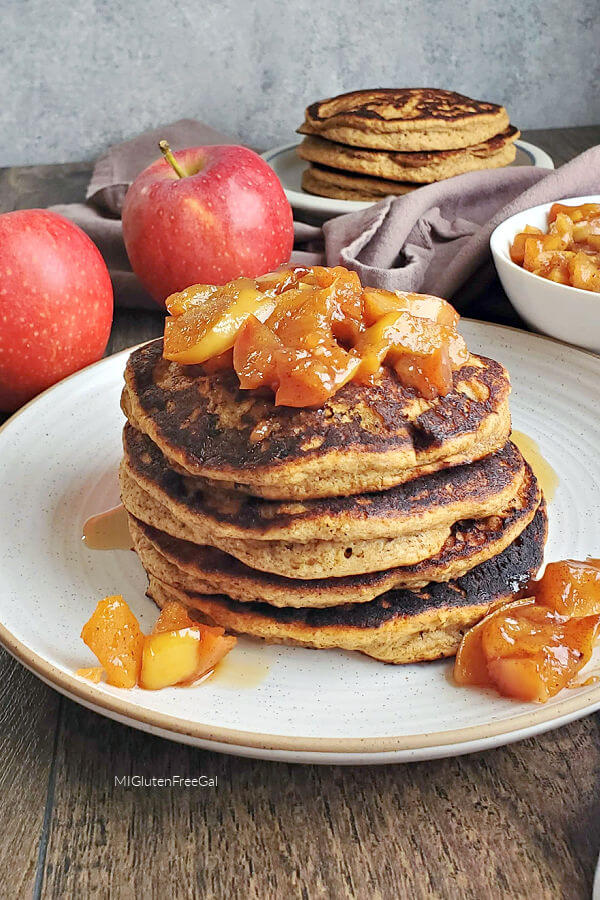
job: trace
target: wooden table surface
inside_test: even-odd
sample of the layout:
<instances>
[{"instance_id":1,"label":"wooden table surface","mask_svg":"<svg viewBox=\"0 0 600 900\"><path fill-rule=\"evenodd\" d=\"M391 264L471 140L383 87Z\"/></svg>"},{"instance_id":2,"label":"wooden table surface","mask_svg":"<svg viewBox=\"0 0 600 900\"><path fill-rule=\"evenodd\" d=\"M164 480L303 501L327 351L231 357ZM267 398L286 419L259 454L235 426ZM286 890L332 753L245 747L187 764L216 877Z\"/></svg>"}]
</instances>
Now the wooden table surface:
<instances>
[{"instance_id":1,"label":"wooden table surface","mask_svg":"<svg viewBox=\"0 0 600 900\"><path fill-rule=\"evenodd\" d=\"M370 767L325 767L262 762L205 752L156 738L96 715L55 693L0 650L0 880L2 896L89 897L196 896L222 898L354 897L367 898L584 898L590 896L596 858L600 848L600 716L589 716L556 731L508 747L471 756L405 765ZM0 211L82 200L91 166L80 163L0 170ZM524 137L546 149L558 165L600 140L600 127L525 132ZM159 313L117 310L108 353L160 334L163 322ZM115 775L218 777L217 789L127 788L114 785Z\"/></svg>"}]
</instances>

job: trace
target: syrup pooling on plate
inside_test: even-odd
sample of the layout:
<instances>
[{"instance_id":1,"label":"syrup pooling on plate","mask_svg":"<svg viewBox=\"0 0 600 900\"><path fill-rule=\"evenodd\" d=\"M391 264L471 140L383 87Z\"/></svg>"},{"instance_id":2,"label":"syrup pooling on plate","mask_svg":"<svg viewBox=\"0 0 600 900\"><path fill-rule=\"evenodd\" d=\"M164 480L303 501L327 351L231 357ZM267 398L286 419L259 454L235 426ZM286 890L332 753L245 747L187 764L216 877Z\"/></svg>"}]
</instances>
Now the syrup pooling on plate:
<instances>
[{"instance_id":1,"label":"syrup pooling on plate","mask_svg":"<svg viewBox=\"0 0 600 900\"><path fill-rule=\"evenodd\" d=\"M376 382L383 365L394 370L400 382L430 400L453 390L453 372L469 359L465 343L457 331L458 313L444 300L426 295L363 288L357 274L342 267L326 267L284 269L256 279L241 278L222 286L195 285L166 299L166 306L171 315L165 322L164 357L182 365L204 365L206 373L234 368L243 390L266 389L275 395L275 404L296 407L319 406L351 380L367 385Z\"/></svg>"},{"instance_id":2,"label":"syrup pooling on plate","mask_svg":"<svg viewBox=\"0 0 600 900\"><path fill-rule=\"evenodd\" d=\"M511 440L519 449L531 467L539 483L545 498L547 502L551 502L554 498L555 493L559 483L559 479L558 475L547 460L543 456L537 442L529 436L519 431L513 431L511 435Z\"/></svg>"},{"instance_id":3,"label":"syrup pooling on plate","mask_svg":"<svg viewBox=\"0 0 600 900\"><path fill-rule=\"evenodd\" d=\"M103 512L92 516L85 521L82 531L82 541L89 550L114 550L119 549L128 550L132 549L132 543L129 531L127 514L122 504Z\"/></svg>"},{"instance_id":4,"label":"syrup pooling on plate","mask_svg":"<svg viewBox=\"0 0 600 900\"><path fill-rule=\"evenodd\" d=\"M455 660L454 677L458 684L492 687L505 696L526 701L544 702L572 683L574 678L590 659L600 627L600 560L590 559L585 561L569 560L548 564L542 579L531 583L527 591L531 596L504 606L491 613L464 635Z\"/></svg>"},{"instance_id":5,"label":"syrup pooling on plate","mask_svg":"<svg viewBox=\"0 0 600 900\"><path fill-rule=\"evenodd\" d=\"M234 690L251 689L259 686L265 681L270 670L270 664L258 658L254 660L237 660L229 656L216 666L210 677L211 683L216 683L220 686Z\"/></svg>"}]
</instances>

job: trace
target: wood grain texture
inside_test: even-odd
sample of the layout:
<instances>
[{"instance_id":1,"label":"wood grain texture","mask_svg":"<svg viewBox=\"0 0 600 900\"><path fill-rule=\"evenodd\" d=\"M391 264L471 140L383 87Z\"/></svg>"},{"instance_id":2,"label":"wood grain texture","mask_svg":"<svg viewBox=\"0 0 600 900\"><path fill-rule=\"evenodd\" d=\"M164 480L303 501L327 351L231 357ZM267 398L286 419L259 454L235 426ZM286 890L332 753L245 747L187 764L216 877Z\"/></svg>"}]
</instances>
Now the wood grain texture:
<instances>
[{"instance_id":1,"label":"wood grain texture","mask_svg":"<svg viewBox=\"0 0 600 900\"><path fill-rule=\"evenodd\" d=\"M275 764L221 756L166 742L100 719L66 700L64 725L58 750L52 826L46 858L46 896L166 896L245 897L260 900L265 897L454 898L512 897L534 898L582 898L589 895L594 860L598 847L600 748L598 721L593 716L554 733L507 748L468 757L396 767L322 767ZM114 786L114 775L218 777L217 789L127 788Z\"/></svg>"},{"instance_id":2,"label":"wood grain texture","mask_svg":"<svg viewBox=\"0 0 600 900\"><path fill-rule=\"evenodd\" d=\"M47 791L51 781L59 709L61 698L18 664L4 650L0 649L0 783L0 882L2 894L10 886L10 896L25 897L33 893L38 865L39 842L43 838Z\"/></svg>"},{"instance_id":3,"label":"wood grain texture","mask_svg":"<svg viewBox=\"0 0 600 900\"><path fill-rule=\"evenodd\" d=\"M0 650L0 746L2 753L0 824L0 874L3 896L86 897L210 897L277 898L281 897L436 898L580 898L589 896L600 839L600 716L591 716L547 735L484 754L403 766L346 768L285 765L221 756L164 741L106 720L53 693ZM0 211L81 200L92 166L83 164L0 170ZM560 164L600 140L600 127L526 132L524 138L540 145ZM160 334L163 322L160 312L117 310L108 353ZM218 776L217 789L127 788L114 785L114 776Z\"/></svg>"}]
</instances>

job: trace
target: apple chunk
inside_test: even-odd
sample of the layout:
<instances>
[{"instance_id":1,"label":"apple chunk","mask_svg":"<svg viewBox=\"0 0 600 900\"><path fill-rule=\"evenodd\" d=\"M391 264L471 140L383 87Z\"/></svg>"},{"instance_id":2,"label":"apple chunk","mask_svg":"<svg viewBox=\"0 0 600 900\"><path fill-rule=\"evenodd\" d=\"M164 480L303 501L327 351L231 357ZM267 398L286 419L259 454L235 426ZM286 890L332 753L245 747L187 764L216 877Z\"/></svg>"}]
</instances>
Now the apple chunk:
<instances>
[{"instance_id":1,"label":"apple chunk","mask_svg":"<svg viewBox=\"0 0 600 900\"><path fill-rule=\"evenodd\" d=\"M184 365L200 364L232 348L242 324L252 315L263 321L273 312L277 302L273 295L260 292L253 279L238 279L233 285L233 291L216 291L199 304L191 304L186 309L186 301L177 302L175 295L168 299L169 309L184 309L181 314L167 318L165 324L164 357ZM190 289L197 294L201 285Z\"/></svg>"},{"instance_id":2,"label":"apple chunk","mask_svg":"<svg viewBox=\"0 0 600 900\"><path fill-rule=\"evenodd\" d=\"M213 669L217 664L232 648L236 642L236 638L224 635L223 629L198 624L191 627L186 627L175 630L158 632L145 637L142 658L142 663L139 684L144 689L155 690L174 685L190 684Z\"/></svg>"},{"instance_id":3,"label":"apple chunk","mask_svg":"<svg viewBox=\"0 0 600 900\"><path fill-rule=\"evenodd\" d=\"M531 587L539 603L555 610L560 614L579 618L600 613L600 560L588 558L584 561L570 559L548 564L541 581L533 583Z\"/></svg>"},{"instance_id":4,"label":"apple chunk","mask_svg":"<svg viewBox=\"0 0 600 900\"><path fill-rule=\"evenodd\" d=\"M116 687L131 688L137 684L142 655L143 637L138 621L121 595L107 597L99 602L92 616L82 629L81 636L83 640L96 656L106 671L107 683Z\"/></svg>"},{"instance_id":5,"label":"apple chunk","mask_svg":"<svg viewBox=\"0 0 600 900\"><path fill-rule=\"evenodd\" d=\"M176 601L168 601L162 608L158 618L153 627L153 634L169 631L179 630L190 627L195 627L199 624L190 617L185 606Z\"/></svg>"}]
</instances>

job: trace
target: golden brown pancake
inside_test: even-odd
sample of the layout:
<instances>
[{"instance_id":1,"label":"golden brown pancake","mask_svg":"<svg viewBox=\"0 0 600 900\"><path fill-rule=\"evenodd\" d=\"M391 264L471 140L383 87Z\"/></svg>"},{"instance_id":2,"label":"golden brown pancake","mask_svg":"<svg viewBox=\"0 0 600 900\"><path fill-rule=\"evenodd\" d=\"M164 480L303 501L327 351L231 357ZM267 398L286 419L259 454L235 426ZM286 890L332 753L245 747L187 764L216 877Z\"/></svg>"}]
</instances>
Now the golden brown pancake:
<instances>
[{"instance_id":1,"label":"golden brown pancake","mask_svg":"<svg viewBox=\"0 0 600 900\"><path fill-rule=\"evenodd\" d=\"M123 431L124 467L128 476L179 520L186 523L196 543L205 543L214 536L249 540L303 542L321 540L371 539L413 533L441 525L451 525L460 519L485 517L503 509L516 494L525 474L525 462L519 450L510 441L498 452L474 463L443 470L381 492L301 501L272 501L224 490L218 483L187 476L171 468L159 449L147 436L127 424Z\"/></svg>"},{"instance_id":2,"label":"golden brown pancake","mask_svg":"<svg viewBox=\"0 0 600 900\"><path fill-rule=\"evenodd\" d=\"M476 100L448 90L427 88L365 90L350 92L311 104L306 110L304 124L297 130L304 134L318 134L330 140L355 146L387 150L414 151L455 149L479 143L505 130L509 124L509 118L505 108L489 102Z\"/></svg>"},{"instance_id":3,"label":"golden brown pancake","mask_svg":"<svg viewBox=\"0 0 600 900\"><path fill-rule=\"evenodd\" d=\"M265 602L276 606L321 607L369 601L393 588L419 588L432 581L447 581L461 576L475 566L502 552L531 522L541 502L541 494L530 467L516 496L499 514L481 519L459 521L452 526L451 534L438 554L418 564L375 573L307 581L259 572L215 548L175 538L130 516L130 530L134 546L145 569L162 581L192 593L223 594L241 602Z\"/></svg>"},{"instance_id":4,"label":"golden brown pancake","mask_svg":"<svg viewBox=\"0 0 600 900\"><path fill-rule=\"evenodd\" d=\"M148 594L160 607L169 600L176 600L197 611L206 619L234 632L250 635L275 643L293 644L320 649L339 648L358 651L383 661L395 663L408 663L450 656L455 653L463 633L493 608L509 601L535 576L542 562L547 526L545 505L542 505L529 526L500 554L472 569L460 578L442 583L432 583L418 590L391 590L371 601L317 609L279 608L262 603L241 603L223 595L212 596L188 592L150 575Z\"/></svg>"},{"instance_id":5,"label":"golden brown pancake","mask_svg":"<svg viewBox=\"0 0 600 900\"><path fill-rule=\"evenodd\" d=\"M406 183L430 183L471 171L506 166L514 160L516 153L514 142L521 133L510 125L505 131L477 144L462 149L436 151L404 152L376 150L342 145L315 135L307 136L297 149L300 157L311 162L336 169L400 183L404 192Z\"/></svg>"},{"instance_id":6,"label":"golden brown pancake","mask_svg":"<svg viewBox=\"0 0 600 900\"><path fill-rule=\"evenodd\" d=\"M134 351L127 362L122 407L132 425L147 434L172 464L193 475L220 482L229 488L272 499L303 499L379 491L441 469L477 460L503 447L511 433L508 400L510 384L506 370L496 361L472 355L464 366L453 373L454 388L448 395L429 401L402 385L392 371L385 369L380 380L372 387L350 382L318 409L275 406L272 398L241 389L233 370L207 376L200 367L179 365L162 359L162 340L154 341Z\"/></svg>"},{"instance_id":7,"label":"golden brown pancake","mask_svg":"<svg viewBox=\"0 0 600 900\"><path fill-rule=\"evenodd\" d=\"M411 192L416 189L417 185L383 179L370 176L344 172L330 167L312 164L302 173L302 189L310 193L335 199L375 202L389 195L403 195Z\"/></svg>"},{"instance_id":8,"label":"golden brown pancake","mask_svg":"<svg viewBox=\"0 0 600 900\"><path fill-rule=\"evenodd\" d=\"M236 539L206 532L203 541L224 551L255 569L291 577L309 579L331 576L338 577L365 572L382 570L394 566L412 564L427 558L439 551L450 533L450 525L439 525L426 531L385 538L366 540L348 538L343 541L317 540L298 542L271 540ZM168 508L159 503L152 495L146 492L128 474L126 467L122 462L119 474L122 503L129 513L144 522L160 527L167 533L186 540L196 540L198 531L192 533L187 523L173 516Z\"/></svg>"}]
</instances>

